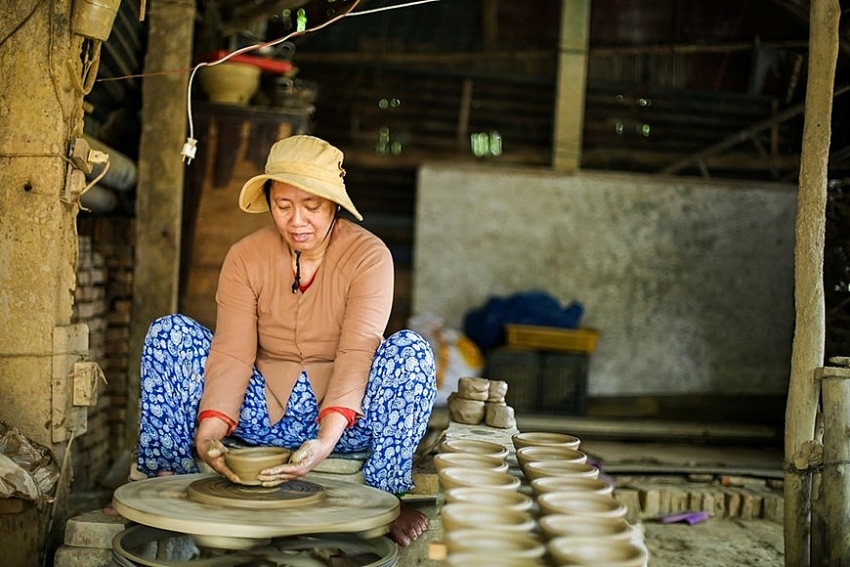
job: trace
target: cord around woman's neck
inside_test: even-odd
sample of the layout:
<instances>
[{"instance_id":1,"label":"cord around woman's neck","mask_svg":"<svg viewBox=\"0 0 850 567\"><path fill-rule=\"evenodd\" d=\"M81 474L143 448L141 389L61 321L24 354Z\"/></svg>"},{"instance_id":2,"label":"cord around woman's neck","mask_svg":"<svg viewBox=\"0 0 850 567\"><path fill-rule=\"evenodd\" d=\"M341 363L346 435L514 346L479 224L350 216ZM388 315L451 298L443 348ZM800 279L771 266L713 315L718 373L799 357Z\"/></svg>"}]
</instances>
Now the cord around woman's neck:
<instances>
[{"instance_id":1,"label":"cord around woman's neck","mask_svg":"<svg viewBox=\"0 0 850 567\"><path fill-rule=\"evenodd\" d=\"M300 262L301 250L295 250L295 272L294 281L291 287L291 292L294 294L298 292L300 288L301 282L301 267Z\"/></svg>"}]
</instances>

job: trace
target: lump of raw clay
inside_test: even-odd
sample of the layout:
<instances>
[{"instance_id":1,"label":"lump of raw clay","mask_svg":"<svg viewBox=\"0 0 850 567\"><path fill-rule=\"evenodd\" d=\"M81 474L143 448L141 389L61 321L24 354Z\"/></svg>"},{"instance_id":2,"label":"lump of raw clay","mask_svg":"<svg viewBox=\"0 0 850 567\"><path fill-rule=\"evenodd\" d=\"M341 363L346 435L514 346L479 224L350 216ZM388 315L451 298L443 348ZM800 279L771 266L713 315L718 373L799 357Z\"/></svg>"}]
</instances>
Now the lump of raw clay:
<instances>
[{"instance_id":1,"label":"lump of raw clay","mask_svg":"<svg viewBox=\"0 0 850 567\"><path fill-rule=\"evenodd\" d=\"M487 402L494 403L504 403L508 388L507 382L498 380L490 380L489 383L488 397Z\"/></svg>"},{"instance_id":2,"label":"lump of raw clay","mask_svg":"<svg viewBox=\"0 0 850 567\"><path fill-rule=\"evenodd\" d=\"M486 425L497 428L507 429L516 427L514 408L503 403L487 403L485 410L486 411L485 420Z\"/></svg>"},{"instance_id":3,"label":"lump of raw clay","mask_svg":"<svg viewBox=\"0 0 850 567\"><path fill-rule=\"evenodd\" d=\"M483 402L487 401L489 396L490 380L485 378L473 377L459 377L458 382L457 397L468 400L475 400Z\"/></svg>"},{"instance_id":4,"label":"lump of raw clay","mask_svg":"<svg viewBox=\"0 0 850 567\"><path fill-rule=\"evenodd\" d=\"M481 423L484 419L486 410L484 401L466 399L456 396L450 396L448 403L450 416L453 421L465 424L475 425Z\"/></svg>"}]
</instances>

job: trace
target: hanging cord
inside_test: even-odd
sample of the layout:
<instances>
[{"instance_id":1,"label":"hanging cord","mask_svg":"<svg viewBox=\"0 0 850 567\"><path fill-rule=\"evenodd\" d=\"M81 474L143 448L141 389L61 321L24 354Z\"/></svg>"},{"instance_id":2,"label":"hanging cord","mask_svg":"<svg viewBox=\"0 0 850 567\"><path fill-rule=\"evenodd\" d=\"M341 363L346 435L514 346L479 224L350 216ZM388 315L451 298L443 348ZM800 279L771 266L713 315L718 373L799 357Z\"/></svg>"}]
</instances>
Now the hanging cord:
<instances>
[{"instance_id":1,"label":"hanging cord","mask_svg":"<svg viewBox=\"0 0 850 567\"><path fill-rule=\"evenodd\" d=\"M295 250L296 260L295 279L292 285L291 290L294 295L300 289L301 281L301 273L300 258L302 251L298 250ZM335 215L322 241L323 242L329 237L337 221L340 208L341 207L337 206Z\"/></svg>"},{"instance_id":2,"label":"hanging cord","mask_svg":"<svg viewBox=\"0 0 850 567\"><path fill-rule=\"evenodd\" d=\"M298 292L300 287L301 279L301 269L300 262L301 250L295 250L295 278L291 288L292 293L294 294Z\"/></svg>"}]
</instances>

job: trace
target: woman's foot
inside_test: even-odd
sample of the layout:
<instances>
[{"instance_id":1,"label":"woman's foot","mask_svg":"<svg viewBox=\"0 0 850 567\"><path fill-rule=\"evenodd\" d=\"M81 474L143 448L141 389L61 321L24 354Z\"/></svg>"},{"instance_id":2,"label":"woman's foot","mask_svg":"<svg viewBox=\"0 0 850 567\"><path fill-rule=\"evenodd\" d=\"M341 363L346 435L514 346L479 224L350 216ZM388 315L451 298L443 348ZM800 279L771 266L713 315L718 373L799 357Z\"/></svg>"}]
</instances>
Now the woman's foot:
<instances>
[{"instance_id":1,"label":"woman's foot","mask_svg":"<svg viewBox=\"0 0 850 567\"><path fill-rule=\"evenodd\" d=\"M393 523L390 528L390 538L402 547L407 547L420 536L424 533L429 523L429 518L423 513L401 500L400 505L399 516Z\"/></svg>"}]
</instances>

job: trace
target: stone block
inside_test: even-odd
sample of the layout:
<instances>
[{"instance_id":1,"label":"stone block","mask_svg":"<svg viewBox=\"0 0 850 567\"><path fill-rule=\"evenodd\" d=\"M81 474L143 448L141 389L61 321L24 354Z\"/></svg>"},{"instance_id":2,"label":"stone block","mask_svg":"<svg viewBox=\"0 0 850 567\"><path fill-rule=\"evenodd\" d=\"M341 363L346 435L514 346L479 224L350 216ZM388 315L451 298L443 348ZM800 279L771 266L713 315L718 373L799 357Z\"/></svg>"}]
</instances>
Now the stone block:
<instances>
[{"instance_id":1,"label":"stone block","mask_svg":"<svg viewBox=\"0 0 850 567\"><path fill-rule=\"evenodd\" d=\"M67 546L63 545L58 548L54 556L53 567L113 567L116 565L114 561L112 549L107 549L76 547Z\"/></svg>"},{"instance_id":2,"label":"stone block","mask_svg":"<svg viewBox=\"0 0 850 567\"><path fill-rule=\"evenodd\" d=\"M762 516L763 496L756 492L748 490L743 490L741 498L741 509L740 507L739 517L744 520L758 519Z\"/></svg>"},{"instance_id":3,"label":"stone block","mask_svg":"<svg viewBox=\"0 0 850 567\"><path fill-rule=\"evenodd\" d=\"M65 530L64 542L66 546L83 548L112 549L112 539L129 525L129 521L119 515L108 515L101 510L90 511L68 519Z\"/></svg>"},{"instance_id":4,"label":"stone block","mask_svg":"<svg viewBox=\"0 0 850 567\"><path fill-rule=\"evenodd\" d=\"M661 491L657 488L649 486L639 488L639 500L642 512L642 518L653 518L662 513L661 508Z\"/></svg>"},{"instance_id":5,"label":"stone block","mask_svg":"<svg viewBox=\"0 0 850 567\"><path fill-rule=\"evenodd\" d=\"M670 496L669 505L669 513L675 513L688 511L690 496L687 490L683 488L669 488L668 492Z\"/></svg>"},{"instance_id":6,"label":"stone block","mask_svg":"<svg viewBox=\"0 0 850 567\"><path fill-rule=\"evenodd\" d=\"M728 517L738 517L741 509L742 497L738 491L727 491L724 493L726 513Z\"/></svg>"},{"instance_id":7,"label":"stone block","mask_svg":"<svg viewBox=\"0 0 850 567\"><path fill-rule=\"evenodd\" d=\"M784 523L784 499L783 495L776 493L768 493L763 496L762 518L769 521L780 523Z\"/></svg>"}]
</instances>

